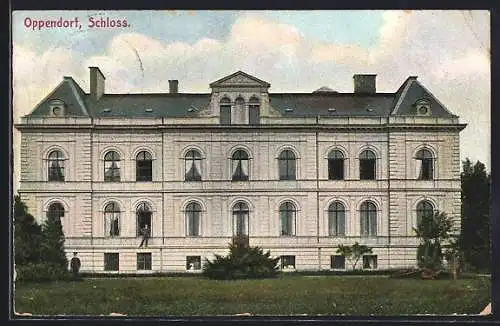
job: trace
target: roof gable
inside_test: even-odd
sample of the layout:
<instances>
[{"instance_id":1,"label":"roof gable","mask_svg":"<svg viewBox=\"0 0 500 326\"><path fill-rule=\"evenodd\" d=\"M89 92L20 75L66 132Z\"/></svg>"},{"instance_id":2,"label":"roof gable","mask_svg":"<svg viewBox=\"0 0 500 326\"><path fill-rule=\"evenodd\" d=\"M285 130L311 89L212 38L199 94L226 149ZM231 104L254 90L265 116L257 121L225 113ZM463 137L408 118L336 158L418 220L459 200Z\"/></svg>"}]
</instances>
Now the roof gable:
<instances>
[{"instance_id":1,"label":"roof gable","mask_svg":"<svg viewBox=\"0 0 500 326\"><path fill-rule=\"evenodd\" d=\"M391 114L394 115L417 115L416 103L420 100L426 100L430 105L430 116L449 117L454 115L430 92L419 82L418 82L416 77L409 77L396 94L394 108Z\"/></svg>"},{"instance_id":2,"label":"roof gable","mask_svg":"<svg viewBox=\"0 0 500 326\"><path fill-rule=\"evenodd\" d=\"M63 81L39 103L35 107L31 113L27 116L50 116L51 114L50 108L54 101L63 102L65 107L64 112L64 116L89 116L88 110L84 101L86 95L77 83L70 77L64 77Z\"/></svg>"},{"instance_id":3,"label":"roof gable","mask_svg":"<svg viewBox=\"0 0 500 326\"><path fill-rule=\"evenodd\" d=\"M230 75L222 78L210 84L210 88L219 87L270 87L270 84L257 78L246 73L242 71L238 71Z\"/></svg>"}]
</instances>

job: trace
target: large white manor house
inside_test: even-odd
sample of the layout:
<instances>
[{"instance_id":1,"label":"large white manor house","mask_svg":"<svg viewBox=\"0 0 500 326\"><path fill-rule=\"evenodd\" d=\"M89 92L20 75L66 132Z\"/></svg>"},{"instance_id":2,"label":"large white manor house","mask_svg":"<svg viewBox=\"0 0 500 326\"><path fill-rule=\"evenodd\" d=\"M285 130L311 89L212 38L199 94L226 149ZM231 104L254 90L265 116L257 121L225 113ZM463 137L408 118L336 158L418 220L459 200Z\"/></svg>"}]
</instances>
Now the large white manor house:
<instances>
[{"instance_id":1,"label":"large white manor house","mask_svg":"<svg viewBox=\"0 0 500 326\"><path fill-rule=\"evenodd\" d=\"M86 93L71 77L67 77L28 114L15 125L21 133L20 197L40 223L46 218L58 218L62 222L68 258L76 251L82 262L81 272L135 273L200 271L205 258L228 253L228 244L236 239L271 251L272 256L281 258L281 268L288 270L339 270L351 267L337 252L337 245L365 244L373 248L373 254L364 256L359 266L365 269L382 269L415 266L417 240L413 230L420 218L438 209L459 220L461 202L459 133L465 126L413 76L408 77L395 93L376 93L376 75L354 75L354 93L339 93L326 87L307 93L271 93L269 83L240 71L210 83L211 92L203 94L178 93L178 80L170 80L169 93L106 94L104 74L96 67L90 67L90 92ZM151 233L148 245L139 247L146 225Z\"/></svg>"}]
</instances>

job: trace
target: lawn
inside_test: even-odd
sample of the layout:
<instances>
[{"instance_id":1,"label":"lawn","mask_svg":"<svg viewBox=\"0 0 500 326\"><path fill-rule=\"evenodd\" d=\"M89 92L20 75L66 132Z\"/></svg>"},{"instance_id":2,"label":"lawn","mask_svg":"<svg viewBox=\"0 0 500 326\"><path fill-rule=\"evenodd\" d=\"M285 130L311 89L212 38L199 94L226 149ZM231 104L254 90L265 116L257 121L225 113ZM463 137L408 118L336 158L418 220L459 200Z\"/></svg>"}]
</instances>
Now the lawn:
<instances>
[{"instance_id":1,"label":"lawn","mask_svg":"<svg viewBox=\"0 0 500 326\"><path fill-rule=\"evenodd\" d=\"M114 312L131 316L146 315L152 316L229 315L249 312L253 315L331 315L340 314L360 316L375 315L438 314L477 314L490 302L491 278L479 277L455 280L438 280L426 281L415 279L392 279L386 276L310 276L286 275L276 279L227 281L214 281L196 277L109 278L84 279L80 282L58 282L42 284L15 284L15 311L21 313L29 312L35 315L107 315Z\"/></svg>"}]
</instances>

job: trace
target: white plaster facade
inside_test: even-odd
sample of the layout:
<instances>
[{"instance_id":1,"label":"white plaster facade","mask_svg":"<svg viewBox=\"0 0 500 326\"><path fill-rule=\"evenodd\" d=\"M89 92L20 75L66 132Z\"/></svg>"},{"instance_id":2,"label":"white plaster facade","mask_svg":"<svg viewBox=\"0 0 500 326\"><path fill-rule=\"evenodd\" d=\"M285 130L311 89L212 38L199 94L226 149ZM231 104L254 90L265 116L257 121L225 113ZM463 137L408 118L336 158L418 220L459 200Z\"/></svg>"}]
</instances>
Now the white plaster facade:
<instances>
[{"instance_id":1,"label":"white plaster facade","mask_svg":"<svg viewBox=\"0 0 500 326\"><path fill-rule=\"evenodd\" d=\"M198 256L211 259L214 254L225 254L233 233L232 207L236 202L244 201L249 207L248 229L249 243L271 251L272 256L295 255L296 270L328 270L338 245L357 242L373 247L378 269L415 266L417 241L411 229L416 225L416 206L422 200L428 200L435 208L459 219L460 210L460 173L459 132L464 126L459 124L457 117L408 116L284 117L271 108L267 91L260 85L213 88L210 105L194 118L142 117L125 118L81 117L23 117L17 127L21 132L21 176L19 193L33 215L41 222L45 218L50 203L61 202L65 211L62 221L68 258L74 250L80 254L82 272L110 272L104 270L104 253L119 253L119 273L186 272L186 256ZM240 95L246 100L252 96L258 96L261 102L260 125L248 125L246 120L237 125L220 126L218 106L222 93L233 100ZM151 236L148 248L138 248L141 238L136 235L136 209L141 202L147 202L152 209ZM345 236L330 236L328 230L328 206L336 200L345 206ZM231 155L237 149L244 149L249 155L249 181L231 181ZM360 205L368 200L376 205L376 236L360 236ZM65 161L65 182L48 182L47 154L55 149L62 151ZM296 205L295 236L281 236L279 207L286 200ZM415 155L423 146L434 154L433 180L418 180ZM278 157L283 148L291 150L296 155L296 180L279 180ZM185 181L184 154L191 149L197 149L201 155L201 181ZM359 180L359 154L369 147L376 155L376 180ZM201 205L200 236L187 236L185 209L190 201L195 201ZM120 182L104 182L104 154L113 149L120 155ZM145 149L153 156L151 182L136 182L136 154ZM344 180L328 180L328 153L333 149L339 149L345 156ZM104 207L114 201L120 208L120 235L111 237L105 232ZM151 270L137 271L137 253L151 253Z\"/></svg>"}]
</instances>

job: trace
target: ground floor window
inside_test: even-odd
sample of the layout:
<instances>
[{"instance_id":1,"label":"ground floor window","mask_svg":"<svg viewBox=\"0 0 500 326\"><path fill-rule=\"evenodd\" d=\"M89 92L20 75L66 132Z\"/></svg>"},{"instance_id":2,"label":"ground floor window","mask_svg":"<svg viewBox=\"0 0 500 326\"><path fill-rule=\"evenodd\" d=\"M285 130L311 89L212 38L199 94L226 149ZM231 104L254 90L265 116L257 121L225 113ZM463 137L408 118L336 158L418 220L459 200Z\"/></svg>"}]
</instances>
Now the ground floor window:
<instances>
[{"instance_id":1,"label":"ground floor window","mask_svg":"<svg viewBox=\"0 0 500 326\"><path fill-rule=\"evenodd\" d=\"M291 256L287 255L288 256L281 256L281 268L286 270L287 269L295 269L295 256Z\"/></svg>"},{"instance_id":2,"label":"ground floor window","mask_svg":"<svg viewBox=\"0 0 500 326\"><path fill-rule=\"evenodd\" d=\"M345 257L340 255L332 255L331 258L331 269L345 269Z\"/></svg>"},{"instance_id":3,"label":"ground floor window","mask_svg":"<svg viewBox=\"0 0 500 326\"><path fill-rule=\"evenodd\" d=\"M150 270L152 269L151 258L151 253L137 253L137 270Z\"/></svg>"},{"instance_id":4,"label":"ground floor window","mask_svg":"<svg viewBox=\"0 0 500 326\"><path fill-rule=\"evenodd\" d=\"M186 270L190 271L195 270L201 270L201 256L187 256L186 259Z\"/></svg>"},{"instance_id":5,"label":"ground floor window","mask_svg":"<svg viewBox=\"0 0 500 326\"><path fill-rule=\"evenodd\" d=\"M376 269L377 267L377 255L367 255L363 256L363 269Z\"/></svg>"},{"instance_id":6,"label":"ground floor window","mask_svg":"<svg viewBox=\"0 0 500 326\"><path fill-rule=\"evenodd\" d=\"M104 270L107 271L118 271L119 269L119 253L104 253Z\"/></svg>"}]
</instances>

